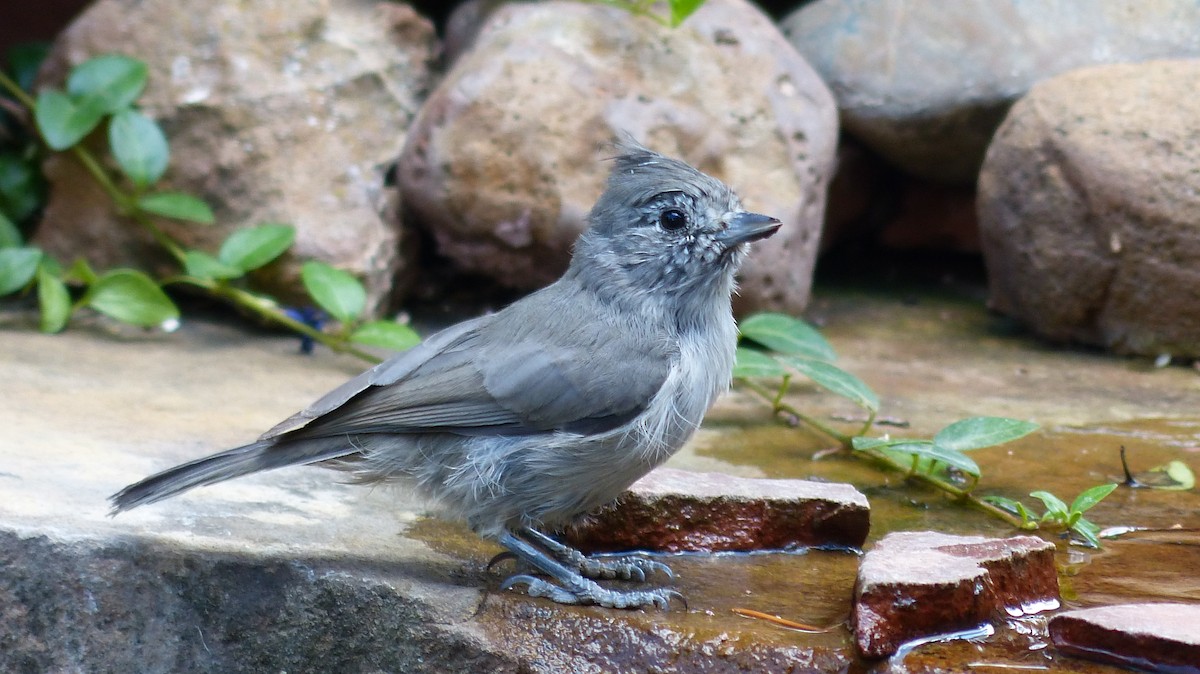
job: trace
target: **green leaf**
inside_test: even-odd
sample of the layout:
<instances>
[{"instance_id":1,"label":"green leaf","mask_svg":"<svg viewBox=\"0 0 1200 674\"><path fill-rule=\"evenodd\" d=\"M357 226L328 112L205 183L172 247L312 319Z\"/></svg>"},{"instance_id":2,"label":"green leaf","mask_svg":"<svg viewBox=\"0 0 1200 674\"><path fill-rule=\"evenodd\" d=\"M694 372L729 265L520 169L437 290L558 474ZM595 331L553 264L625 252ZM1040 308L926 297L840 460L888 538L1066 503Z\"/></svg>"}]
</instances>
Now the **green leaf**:
<instances>
[{"instance_id":1,"label":"green leaf","mask_svg":"<svg viewBox=\"0 0 1200 674\"><path fill-rule=\"evenodd\" d=\"M411 327L392 321L372 321L361 326L350 335L350 341L362 344L398 351L406 350L420 343L421 338Z\"/></svg>"},{"instance_id":2,"label":"green leaf","mask_svg":"<svg viewBox=\"0 0 1200 674\"><path fill-rule=\"evenodd\" d=\"M1065 522L1069 512L1067 504L1054 495L1046 491L1040 491L1031 492L1030 496L1038 499L1043 503L1047 510L1046 515Z\"/></svg>"},{"instance_id":3,"label":"green leaf","mask_svg":"<svg viewBox=\"0 0 1200 674\"><path fill-rule=\"evenodd\" d=\"M886 438L876 438L864 436L854 436L851 440L852 446L854 450L878 449L886 447L894 441Z\"/></svg>"},{"instance_id":4,"label":"green leaf","mask_svg":"<svg viewBox=\"0 0 1200 674\"><path fill-rule=\"evenodd\" d=\"M99 124L105 113L102 100L95 98L74 99L59 91L51 89L43 89L38 96L35 109L35 120L39 130L46 142L52 149L60 151L68 149L90 133Z\"/></svg>"},{"instance_id":5,"label":"green leaf","mask_svg":"<svg viewBox=\"0 0 1200 674\"><path fill-rule=\"evenodd\" d=\"M179 310L155 282L142 272L134 270L113 270L104 274L90 288L85 297L85 304L102 313L122 322L145 327L156 327L179 317Z\"/></svg>"},{"instance_id":6,"label":"green leaf","mask_svg":"<svg viewBox=\"0 0 1200 674\"><path fill-rule=\"evenodd\" d=\"M896 452L908 455L914 455L943 463L975 477L979 477L981 473L979 466L967 455L958 451L939 446L929 441L893 441L887 445L887 451Z\"/></svg>"},{"instance_id":7,"label":"green leaf","mask_svg":"<svg viewBox=\"0 0 1200 674\"><path fill-rule=\"evenodd\" d=\"M4 213L0 212L0 249L9 248L16 248L21 246L23 242L22 236L19 230L12 221L7 218Z\"/></svg>"},{"instance_id":8,"label":"green leaf","mask_svg":"<svg viewBox=\"0 0 1200 674\"><path fill-rule=\"evenodd\" d=\"M677 27L680 25L706 1L704 0L670 0L670 26Z\"/></svg>"},{"instance_id":9,"label":"green leaf","mask_svg":"<svg viewBox=\"0 0 1200 674\"><path fill-rule=\"evenodd\" d=\"M860 407L872 412L878 411L879 406L878 395L857 377L829 363L818 360L788 356L781 356L781 360L801 373L823 388L850 400Z\"/></svg>"},{"instance_id":10,"label":"green leaf","mask_svg":"<svg viewBox=\"0 0 1200 674\"><path fill-rule=\"evenodd\" d=\"M188 275L203 279L209 279L220 280L236 278L243 275L243 270L226 264L214 257L202 251L189 250L184 253L184 262L185 270Z\"/></svg>"},{"instance_id":11,"label":"green leaf","mask_svg":"<svg viewBox=\"0 0 1200 674\"><path fill-rule=\"evenodd\" d=\"M27 42L14 45L8 51L8 60L13 78L21 89L27 92L33 91L38 71L50 50L50 42Z\"/></svg>"},{"instance_id":12,"label":"green leaf","mask_svg":"<svg viewBox=\"0 0 1200 674\"><path fill-rule=\"evenodd\" d=\"M1001 417L972 417L955 422L944 428L935 435L934 442L943 447L959 451L967 451L1000 444L1020 438L1038 429L1038 424Z\"/></svg>"},{"instance_id":13,"label":"green leaf","mask_svg":"<svg viewBox=\"0 0 1200 674\"><path fill-rule=\"evenodd\" d=\"M109 54L91 58L72 69L67 81L67 92L76 98L93 98L99 101L101 113L113 113L129 106L141 95L148 78L148 67L144 62L121 55Z\"/></svg>"},{"instance_id":14,"label":"green leaf","mask_svg":"<svg viewBox=\"0 0 1200 674\"><path fill-rule=\"evenodd\" d=\"M40 249L29 247L7 248L0 249L0 296L8 295L27 286L34 276L43 254Z\"/></svg>"},{"instance_id":15,"label":"green leaf","mask_svg":"<svg viewBox=\"0 0 1200 674\"><path fill-rule=\"evenodd\" d=\"M136 110L126 108L117 112L110 122L108 131L110 146L117 163L134 184L143 189L158 181L166 170L169 158L169 149L166 137L157 123Z\"/></svg>"},{"instance_id":16,"label":"green leaf","mask_svg":"<svg viewBox=\"0 0 1200 674\"><path fill-rule=\"evenodd\" d=\"M1086 542L1089 547L1096 548L1102 547L1099 537L1100 530L1099 526L1084 518L1080 517L1071 527L1070 529Z\"/></svg>"},{"instance_id":17,"label":"green leaf","mask_svg":"<svg viewBox=\"0 0 1200 674\"><path fill-rule=\"evenodd\" d=\"M1179 460L1173 460L1161 467L1164 473L1177 484L1172 487L1160 486L1159 489L1190 490L1195 486L1196 480L1194 474L1188 465Z\"/></svg>"},{"instance_id":18,"label":"green leaf","mask_svg":"<svg viewBox=\"0 0 1200 674\"><path fill-rule=\"evenodd\" d=\"M64 281L68 282L75 281L90 286L95 284L98 280L98 276L84 259L78 258L72 265L65 274L61 275Z\"/></svg>"},{"instance_id":19,"label":"green leaf","mask_svg":"<svg viewBox=\"0 0 1200 674\"><path fill-rule=\"evenodd\" d=\"M57 333L64 328L71 314L71 301L69 293L64 283L50 270L48 265L40 264L37 271L39 304L41 313L40 328L43 333Z\"/></svg>"},{"instance_id":20,"label":"green leaf","mask_svg":"<svg viewBox=\"0 0 1200 674\"><path fill-rule=\"evenodd\" d=\"M44 186L41 176L30 164L14 153L5 152L0 154L0 213L18 221L24 220L36 210L42 201Z\"/></svg>"},{"instance_id":21,"label":"green leaf","mask_svg":"<svg viewBox=\"0 0 1200 674\"><path fill-rule=\"evenodd\" d=\"M354 276L320 261L309 261L302 266L301 275L304 286L317 304L335 318L343 323L350 323L360 315L365 307L366 295L364 287Z\"/></svg>"},{"instance_id":22,"label":"green leaf","mask_svg":"<svg viewBox=\"0 0 1200 674\"><path fill-rule=\"evenodd\" d=\"M264 224L238 230L232 233L222 245L217 258L224 264L246 272L262 267L282 255L293 243L295 236L295 229L291 226L279 224Z\"/></svg>"},{"instance_id":23,"label":"green leaf","mask_svg":"<svg viewBox=\"0 0 1200 674\"><path fill-rule=\"evenodd\" d=\"M1005 497L999 496L984 496L981 500L1001 508L1002 509L1020 516L1023 526L1028 525L1033 521L1033 517L1024 504L1019 501Z\"/></svg>"},{"instance_id":24,"label":"green leaf","mask_svg":"<svg viewBox=\"0 0 1200 674\"><path fill-rule=\"evenodd\" d=\"M146 212L170 218L194 222L207 225L213 224L215 217L210 207L200 199L189 194L178 192L159 192L142 196L138 200L138 207Z\"/></svg>"},{"instance_id":25,"label":"green leaf","mask_svg":"<svg viewBox=\"0 0 1200 674\"><path fill-rule=\"evenodd\" d=\"M1070 507L1070 513L1081 513L1086 511L1093 507L1113 492L1119 486L1115 483L1110 483L1092 487L1080 493L1072 503Z\"/></svg>"},{"instance_id":26,"label":"green leaf","mask_svg":"<svg viewBox=\"0 0 1200 674\"><path fill-rule=\"evenodd\" d=\"M740 335L778 353L797 355L824 361L836 361L836 354L832 347L817 330L804 321L784 314L774 313L759 313L745 319L739 326Z\"/></svg>"},{"instance_id":27,"label":"green leaf","mask_svg":"<svg viewBox=\"0 0 1200 674\"><path fill-rule=\"evenodd\" d=\"M736 357L732 376L736 378L771 378L782 377L786 372L783 366L768 355L758 350L742 347L738 347L736 351Z\"/></svg>"},{"instance_id":28,"label":"green leaf","mask_svg":"<svg viewBox=\"0 0 1200 674\"><path fill-rule=\"evenodd\" d=\"M1172 460L1166 464L1155 467L1146 472L1138 473L1135 477L1137 485L1154 489L1173 491L1184 491L1193 489L1196 483L1196 479L1194 474L1187 464L1179 460Z\"/></svg>"}]
</instances>

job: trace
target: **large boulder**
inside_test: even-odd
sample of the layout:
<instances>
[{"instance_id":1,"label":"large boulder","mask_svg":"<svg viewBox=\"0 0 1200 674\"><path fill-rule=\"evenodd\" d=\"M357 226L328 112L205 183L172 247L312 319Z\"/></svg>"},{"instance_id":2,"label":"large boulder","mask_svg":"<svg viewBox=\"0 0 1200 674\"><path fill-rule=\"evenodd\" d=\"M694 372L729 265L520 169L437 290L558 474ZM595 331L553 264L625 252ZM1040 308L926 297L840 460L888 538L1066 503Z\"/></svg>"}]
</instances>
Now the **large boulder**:
<instances>
[{"instance_id":1,"label":"large boulder","mask_svg":"<svg viewBox=\"0 0 1200 674\"><path fill-rule=\"evenodd\" d=\"M794 46L814 65L834 92L845 127L898 166L917 176L965 185L974 181L989 140L1012 102L1039 80L1086 65L1200 55L1200 5L1192 0L1091 0L1044 0L1037 2L998 2L994 0L816 0L791 13L781 25Z\"/></svg>"},{"instance_id":2,"label":"large boulder","mask_svg":"<svg viewBox=\"0 0 1200 674\"><path fill-rule=\"evenodd\" d=\"M210 228L166 222L162 226L189 245L213 251L233 229L266 221L291 223L298 229L294 253L258 280L277 293L295 289L300 260L316 257L361 276L367 286L372 312L384 303L409 251L393 216L395 191L386 186L385 173L401 149L405 133L428 86L436 41L432 25L406 4L363 0L296 0L263 2L143 0L100 0L83 13L57 40L42 79L58 84L70 67L101 53L122 53L149 63L149 82L139 105L162 125L171 143L172 159L162 187L190 192L203 198L216 210L218 225ZM113 206L70 155L54 155L44 165L52 193L36 243L63 257L83 256L101 268L119 265L148 266L162 262L147 236L115 213Z\"/></svg>"},{"instance_id":3,"label":"large boulder","mask_svg":"<svg viewBox=\"0 0 1200 674\"><path fill-rule=\"evenodd\" d=\"M1122 353L1200 356L1200 97L1185 93L1200 91L1200 60L1101 66L1071 72L1037 85L1013 107L989 150L980 177L978 203L983 250L989 274L991 305L1026 322L1034 331L1051 339L1100 345Z\"/></svg>"},{"instance_id":4,"label":"large boulder","mask_svg":"<svg viewBox=\"0 0 1200 674\"><path fill-rule=\"evenodd\" d=\"M565 269L573 242L585 227L587 214L603 187L612 140L626 132L661 153L679 157L732 185L748 209L780 217L785 226L777 235L757 245L743 272L740 310L765 307L799 312L807 303L837 133L836 114L831 96L816 74L788 44L769 19L745 0L711 0L676 30L617 9L575 2L512 3L499 6L461 42L473 41L421 109L400 160L399 176L403 197L444 254L461 270L483 274L510 288L533 289L554 280Z\"/></svg>"}]
</instances>

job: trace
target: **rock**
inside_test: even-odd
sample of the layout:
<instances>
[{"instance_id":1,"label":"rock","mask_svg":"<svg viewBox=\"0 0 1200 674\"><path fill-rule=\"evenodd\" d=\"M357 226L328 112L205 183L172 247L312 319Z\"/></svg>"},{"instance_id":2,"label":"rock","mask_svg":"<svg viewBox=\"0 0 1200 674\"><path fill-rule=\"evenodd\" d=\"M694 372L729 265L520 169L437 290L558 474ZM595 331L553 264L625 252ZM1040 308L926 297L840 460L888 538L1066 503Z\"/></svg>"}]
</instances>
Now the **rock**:
<instances>
[{"instance_id":1,"label":"rock","mask_svg":"<svg viewBox=\"0 0 1200 674\"><path fill-rule=\"evenodd\" d=\"M607 506L567 532L569 540L580 549L588 552L642 550L667 552L775 550L806 546L830 546L861 547L869 530L869 505L865 496L851 485L800 480L742 478L720 473L700 473L660 467L638 481L612 505Z\"/></svg>"},{"instance_id":2,"label":"rock","mask_svg":"<svg viewBox=\"0 0 1200 674\"><path fill-rule=\"evenodd\" d=\"M796 10L781 23L791 42L818 70L834 92L845 128L902 168L920 177L968 185L975 180L986 146L1008 107L1036 81L1086 65L1200 55L1200 6L1190 0L1167 0L1151 3L1122 0L1027 2L1018 3L971 0L951 3L903 0L816 0Z\"/></svg>"},{"instance_id":3,"label":"rock","mask_svg":"<svg viewBox=\"0 0 1200 674\"><path fill-rule=\"evenodd\" d=\"M711 0L680 28L671 30L618 9L574 2L509 3L488 15L470 51L462 54L418 114L398 168L403 197L444 254L463 270L485 274L505 286L530 290L555 280L565 268L573 242L586 225L587 213L602 190L613 139L626 132L659 152L680 157L734 186L748 209L780 217L785 227L755 249L742 273L740 309L769 308L798 312L806 305L836 137L836 116L830 95L810 67L791 49L770 21L744 0Z\"/></svg>"},{"instance_id":4,"label":"rock","mask_svg":"<svg viewBox=\"0 0 1200 674\"><path fill-rule=\"evenodd\" d=\"M363 278L372 314L385 305L396 277L414 253L396 223L396 190L385 185L385 173L401 149L406 130L428 85L435 40L432 25L404 4L350 0L311 0L255 3L100 0L83 13L57 40L42 80L61 83L68 68L100 53L119 52L147 61L150 81L139 105L164 128L172 147L171 163L161 188L188 191L205 199L216 210L218 226L204 227L163 221L162 226L190 246L212 251L235 229L268 221L295 224L298 236L291 255L256 278L262 288L296 299L300 261L316 257ZM44 167L53 189L35 242L63 258L84 256L99 268L126 265L143 267L167 261L141 230L114 214L111 203L70 155L52 155Z\"/></svg>"},{"instance_id":5,"label":"rock","mask_svg":"<svg viewBox=\"0 0 1200 674\"><path fill-rule=\"evenodd\" d=\"M1058 584L1053 544L1029 535L997 540L974 536L957 536L931 532L902 532L889 534L864 555L859 571L851 620L858 650L866 658L879 658L894 654L905 641L972 627L989 620L996 611L1035 611L1058 606Z\"/></svg>"},{"instance_id":6,"label":"rock","mask_svg":"<svg viewBox=\"0 0 1200 674\"><path fill-rule=\"evenodd\" d=\"M1089 608L1069 611L1054 616L1049 622L1049 634L1056 648L1071 655L1137 669L1175 674L1200 674L1200 604L1140 603Z\"/></svg>"},{"instance_id":7,"label":"rock","mask_svg":"<svg viewBox=\"0 0 1200 674\"><path fill-rule=\"evenodd\" d=\"M1200 145L1196 139L1196 121L1200 116L1200 98L1179 94L1200 88L1200 60L1102 66L1075 71L1037 85L1012 110L997 134L981 172L978 203L982 244L989 276L991 306L1015 317L1047 339L1099 345L1122 354L1200 356L1200 243L1195 216L1200 210L1200 192L1195 188L1200 169Z\"/></svg>"}]
</instances>

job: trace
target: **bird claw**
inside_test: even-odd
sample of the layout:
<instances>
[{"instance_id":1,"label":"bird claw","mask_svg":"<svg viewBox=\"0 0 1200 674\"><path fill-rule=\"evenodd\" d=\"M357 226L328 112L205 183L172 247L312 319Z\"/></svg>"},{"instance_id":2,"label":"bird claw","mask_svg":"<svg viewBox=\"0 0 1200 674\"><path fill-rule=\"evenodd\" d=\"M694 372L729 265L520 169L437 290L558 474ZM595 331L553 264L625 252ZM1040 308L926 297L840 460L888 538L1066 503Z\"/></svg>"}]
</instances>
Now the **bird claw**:
<instances>
[{"instance_id":1,"label":"bird claw","mask_svg":"<svg viewBox=\"0 0 1200 674\"><path fill-rule=\"evenodd\" d=\"M600 559L580 555L581 559L577 562L580 573L586 577L596 579L618 579L645 582L649 574L659 573L665 576L668 580L675 581L675 576L672 570L664 563L638 556L630 556Z\"/></svg>"},{"instance_id":2,"label":"bird claw","mask_svg":"<svg viewBox=\"0 0 1200 674\"><path fill-rule=\"evenodd\" d=\"M608 608L635 609L653 606L662 610L669 610L671 601L677 598L687 611L687 602L681 594L673 589L663 588L628 591L604 588L592 581L581 578L575 587L570 588L557 585L549 581L529 575L520 574L508 578L500 587L506 591L524 583L526 587L525 592L528 596L546 598L557 603L571 605L590 604Z\"/></svg>"},{"instance_id":3,"label":"bird claw","mask_svg":"<svg viewBox=\"0 0 1200 674\"><path fill-rule=\"evenodd\" d=\"M591 557L533 528L528 528L525 532L559 561L572 567L585 577L593 579L618 579L645 582L649 573L662 573L671 581L675 580L675 575L667 564L635 555L617 556L605 558Z\"/></svg>"},{"instance_id":4,"label":"bird claw","mask_svg":"<svg viewBox=\"0 0 1200 674\"><path fill-rule=\"evenodd\" d=\"M517 559L516 555L510 551L503 551L492 557L485 566L485 571L491 571L494 566L504 561Z\"/></svg>"}]
</instances>

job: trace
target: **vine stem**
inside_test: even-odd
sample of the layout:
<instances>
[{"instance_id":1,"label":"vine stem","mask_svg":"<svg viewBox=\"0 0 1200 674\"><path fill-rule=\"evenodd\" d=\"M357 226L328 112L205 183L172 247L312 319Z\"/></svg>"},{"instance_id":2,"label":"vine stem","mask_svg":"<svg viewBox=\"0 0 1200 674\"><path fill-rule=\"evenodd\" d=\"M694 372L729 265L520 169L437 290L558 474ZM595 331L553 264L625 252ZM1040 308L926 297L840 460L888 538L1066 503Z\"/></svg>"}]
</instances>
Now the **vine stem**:
<instances>
[{"instance_id":1,"label":"vine stem","mask_svg":"<svg viewBox=\"0 0 1200 674\"><path fill-rule=\"evenodd\" d=\"M189 285L246 310L271 323L282 326L319 343L335 352L349 354L370 363L378 363L382 359L349 344L346 340L332 336L287 315L274 300L221 282L183 275L163 280L163 284L180 284ZM145 231L182 266L186 268L186 250L168 234L139 206L136 196L124 192L112 179L95 155L80 145L74 145L68 150L114 203L119 213L130 218ZM36 116L36 100L0 69L0 87Z\"/></svg>"},{"instance_id":2,"label":"vine stem","mask_svg":"<svg viewBox=\"0 0 1200 674\"><path fill-rule=\"evenodd\" d=\"M371 363L380 363L381 359L348 343L289 316L281 310L274 300L230 285L190 276L180 276L165 280L164 283L183 284L200 288L212 295L226 300L238 307L248 310L263 319L284 327L320 343L335 352L348 354Z\"/></svg>"},{"instance_id":3,"label":"vine stem","mask_svg":"<svg viewBox=\"0 0 1200 674\"><path fill-rule=\"evenodd\" d=\"M1017 516L974 495L971 490L975 485L974 481L970 488L964 489L932 475L915 471L914 466L905 464L876 449L854 449L852 442L853 436L842 433L801 412L782 400L782 393L787 389L786 377L779 392L773 391L750 379L739 379L741 383L771 405L773 416L787 415L796 418L825 435L838 441L842 450L852 456L864 458L889 470L904 474L905 478L941 492L956 501L962 502L1002 520L1018 529L1025 529L1024 522ZM873 412L871 418L858 435L863 435L870 427L874 418Z\"/></svg>"}]
</instances>

